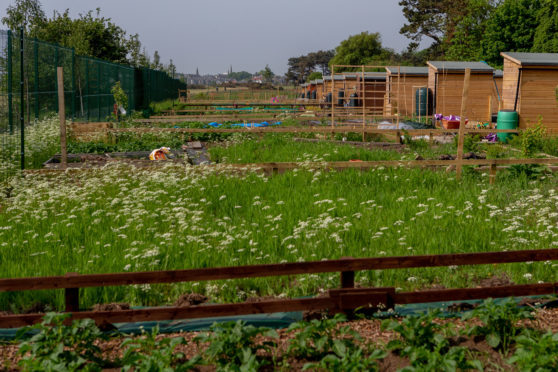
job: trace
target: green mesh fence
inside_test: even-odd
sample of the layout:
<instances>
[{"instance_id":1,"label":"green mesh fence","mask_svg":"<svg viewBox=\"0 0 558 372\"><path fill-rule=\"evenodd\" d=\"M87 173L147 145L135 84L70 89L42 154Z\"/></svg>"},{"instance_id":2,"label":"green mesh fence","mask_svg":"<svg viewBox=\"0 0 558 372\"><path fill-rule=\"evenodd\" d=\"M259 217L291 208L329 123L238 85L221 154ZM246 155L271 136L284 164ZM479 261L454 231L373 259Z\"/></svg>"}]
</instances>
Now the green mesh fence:
<instances>
[{"instance_id":1,"label":"green mesh fence","mask_svg":"<svg viewBox=\"0 0 558 372\"><path fill-rule=\"evenodd\" d=\"M58 113L57 67L64 67L65 112L67 118L76 121L106 121L113 113L114 101L111 89L118 80L128 96L128 110L140 110L148 107L151 102L177 98L179 89L186 89L186 84L170 77L167 73L146 68L136 68L88 57L76 55L73 49L27 37L21 38L19 33L0 30L0 181L21 168L37 167L57 149L47 148L46 141L41 141L41 128L35 127L35 123Z\"/></svg>"}]
</instances>

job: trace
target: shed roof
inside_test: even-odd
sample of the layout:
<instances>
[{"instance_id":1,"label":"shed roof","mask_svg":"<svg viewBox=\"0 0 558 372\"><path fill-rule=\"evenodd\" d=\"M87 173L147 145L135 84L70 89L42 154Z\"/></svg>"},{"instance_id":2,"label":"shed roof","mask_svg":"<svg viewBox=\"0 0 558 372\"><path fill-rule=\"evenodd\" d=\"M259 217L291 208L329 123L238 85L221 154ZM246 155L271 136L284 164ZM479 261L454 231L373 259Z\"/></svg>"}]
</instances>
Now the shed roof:
<instances>
[{"instance_id":1,"label":"shed roof","mask_svg":"<svg viewBox=\"0 0 558 372\"><path fill-rule=\"evenodd\" d=\"M384 72L364 72L364 80L386 80L386 73ZM362 72L353 72L351 73L344 73L343 76L347 79L358 79L362 77Z\"/></svg>"},{"instance_id":2,"label":"shed roof","mask_svg":"<svg viewBox=\"0 0 558 372\"><path fill-rule=\"evenodd\" d=\"M424 75L428 75L428 67L405 66L404 66L388 66L390 67L386 67L386 69L389 73L393 74L397 74L398 72L403 75L414 75L419 76Z\"/></svg>"},{"instance_id":3,"label":"shed roof","mask_svg":"<svg viewBox=\"0 0 558 372\"><path fill-rule=\"evenodd\" d=\"M310 82L315 85L320 84L324 83L323 82L323 79L317 79Z\"/></svg>"},{"instance_id":4,"label":"shed roof","mask_svg":"<svg viewBox=\"0 0 558 372\"><path fill-rule=\"evenodd\" d=\"M558 66L558 53L538 53L516 52L502 52L501 54L504 58L508 58L514 62L519 64L522 66Z\"/></svg>"},{"instance_id":5,"label":"shed roof","mask_svg":"<svg viewBox=\"0 0 558 372\"><path fill-rule=\"evenodd\" d=\"M494 78L503 78L503 71L501 70L495 70L494 73Z\"/></svg>"},{"instance_id":6,"label":"shed roof","mask_svg":"<svg viewBox=\"0 0 558 372\"><path fill-rule=\"evenodd\" d=\"M432 67L437 71L442 72L453 72L455 73L464 72L466 68L470 68L472 72L483 73L493 73L494 69L487 64L483 62L473 62L451 61L428 61L427 64Z\"/></svg>"},{"instance_id":7,"label":"shed roof","mask_svg":"<svg viewBox=\"0 0 558 372\"><path fill-rule=\"evenodd\" d=\"M345 75L336 75L338 74L334 75L334 79L337 81L338 80L345 80ZM323 77L323 80L326 81L332 81L331 76L327 76Z\"/></svg>"}]
</instances>

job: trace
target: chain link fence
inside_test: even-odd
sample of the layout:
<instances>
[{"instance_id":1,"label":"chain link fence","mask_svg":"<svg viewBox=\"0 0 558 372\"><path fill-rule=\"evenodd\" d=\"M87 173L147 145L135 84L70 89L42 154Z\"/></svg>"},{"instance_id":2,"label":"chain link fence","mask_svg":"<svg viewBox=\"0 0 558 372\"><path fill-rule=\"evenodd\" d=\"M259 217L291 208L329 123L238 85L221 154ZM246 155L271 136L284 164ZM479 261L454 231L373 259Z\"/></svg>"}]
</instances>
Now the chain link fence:
<instances>
[{"instance_id":1,"label":"chain link fence","mask_svg":"<svg viewBox=\"0 0 558 372\"><path fill-rule=\"evenodd\" d=\"M0 180L3 180L19 168L40 166L41 156L34 157L25 149L41 147L40 143L28 143L33 139L38 139L42 134L33 132L35 124L58 113L57 67L64 67L65 112L67 118L76 121L105 121L113 113L114 101L111 89L118 80L128 97L128 110L141 110L147 108L151 102L177 98L179 89L186 89L186 84L161 71L118 64L94 58L77 55L73 49L27 37L22 37L20 33L0 30Z\"/></svg>"}]
</instances>

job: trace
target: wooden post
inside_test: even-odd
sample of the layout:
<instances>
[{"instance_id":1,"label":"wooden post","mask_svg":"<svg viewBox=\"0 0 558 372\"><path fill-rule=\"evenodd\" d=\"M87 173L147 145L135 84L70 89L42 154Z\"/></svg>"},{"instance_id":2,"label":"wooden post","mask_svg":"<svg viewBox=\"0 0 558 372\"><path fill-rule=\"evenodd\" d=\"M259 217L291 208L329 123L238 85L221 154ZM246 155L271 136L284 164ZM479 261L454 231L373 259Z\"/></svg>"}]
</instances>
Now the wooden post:
<instances>
[{"instance_id":1,"label":"wooden post","mask_svg":"<svg viewBox=\"0 0 558 372\"><path fill-rule=\"evenodd\" d=\"M489 180L489 184L491 185L495 184L497 169L497 168L496 164L492 163L491 165L490 163Z\"/></svg>"},{"instance_id":2,"label":"wooden post","mask_svg":"<svg viewBox=\"0 0 558 372\"><path fill-rule=\"evenodd\" d=\"M79 288L66 288L65 291L65 311L68 312L75 312L79 311ZM69 277L76 276L79 274L75 273L68 273L64 276Z\"/></svg>"},{"instance_id":3,"label":"wooden post","mask_svg":"<svg viewBox=\"0 0 558 372\"><path fill-rule=\"evenodd\" d=\"M332 65L331 74L331 103L330 101L331 107L331 124L332 128L335 126L334 123L335 100L334 95L334 91L335 81L334 77L335 71L335 65Z\"/></svg>"},{"instance_id":4,"label":"wooden post","mask_svg":"<svg viewBox=\"0 0 558 372\"><path fill-rule=\"evenodd\" d=\"M61 165L62 169L67 169L67 148L66 133L65 112L64 89L63 71L63 67L57 67L57 74L58 96L58 100L59 104L58 111L59 109L60 131L61 159Z\"/></svg>"},{"instance_id":5,"label":"wooden post","mask_svg":"<svg viewBox=\"0 0 558 372\"><path fill-rule=\"evenodd\" d=\"M343 271L340 276L341 284L341 288L354 288L355 286L355 275L354 271ZM352 259L352 257L343 257L340 259Z\"/></svg>"},{"instance_id":6,"label":"wooden post","mask_svg":"<svg viewBox=\"0 0 558 372\"><path fill-rule=\"evenodd\" d=\"M398 66L397 86L397 90L396 101L395 99L397 106L397 122L396 129L399 129L400 127L400 110L399 103L400 91L399 93L400 87L400 66Z\"/></svg>"},{"instance_id":7,"label":"wooden post","mask_svg":"<svg viewBox=\"0 0 558 372\"><path fill-rule=\"evenodd\" d=\"M366 98L365 88L366 90L364 71L364 65L362 65L362 84L361 97L360 97L362 101L362 115L363 123L362 127L363 129L362 138L362 142L365 142L365 135L364 131L366 120L366 116L365 112L366 108L366 103L365 96Z\"/></svg>"},{"instance_id":8,"label":"wooden post","mask_svg":"<svg viewBox=\"0 0 558 372\"><path fill-rule=\"evenodd\" d=\"M456 179L460 180L462 171L463 149L465 129L465 117L467 110L467 106L469 90L471 70L469 67L465 71L462 100L460 122L459 130L458 135L457 160L456 169Z\"/></svg>"}]
</instances>

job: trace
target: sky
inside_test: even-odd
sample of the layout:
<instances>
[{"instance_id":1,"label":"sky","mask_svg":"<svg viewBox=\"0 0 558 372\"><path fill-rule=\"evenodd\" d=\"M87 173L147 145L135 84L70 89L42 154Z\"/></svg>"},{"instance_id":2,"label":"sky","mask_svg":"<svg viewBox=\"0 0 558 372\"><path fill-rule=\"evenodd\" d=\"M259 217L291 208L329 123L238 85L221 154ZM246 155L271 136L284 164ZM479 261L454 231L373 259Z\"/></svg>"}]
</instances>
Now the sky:
<instances>
[{"instance_id":1,"label":"sky","mask_svg":"<svg viewBox=\"0 0 558 372\"><path fill-rule=\"evenodd\" d=\"M288 58L319 50L333 49L343 40L350 36L365 31L381 33L384 46L399 51L404 50L410 41L398 33L405 20L397 0L184 0L41 0L46 16L51 17L54 10L62 12L69 7L71 17L100 6L103 16L109 17L130 34L139 33L141 41L151 56L156 49L165 64L172 58L178 72L194 73L198 67L200 74L226 72L231 64L234 71L256 72L261 70L267 65L277 74L286 73ZM0 0L0 18L5 15L5 10L12 0Z\"/></svg>"}]
</instances>

